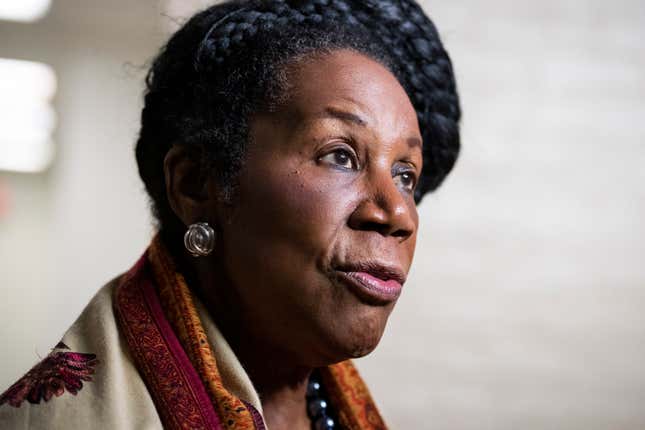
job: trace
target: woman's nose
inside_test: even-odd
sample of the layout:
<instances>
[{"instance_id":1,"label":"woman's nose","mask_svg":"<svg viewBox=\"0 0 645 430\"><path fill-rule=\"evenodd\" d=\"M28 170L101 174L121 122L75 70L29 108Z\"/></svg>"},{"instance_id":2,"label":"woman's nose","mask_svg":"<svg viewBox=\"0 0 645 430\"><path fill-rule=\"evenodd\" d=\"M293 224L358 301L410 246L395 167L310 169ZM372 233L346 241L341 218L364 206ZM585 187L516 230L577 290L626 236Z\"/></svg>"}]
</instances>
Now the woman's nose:
<instances>
[{"instance_id":1,"label":"woman's nose","mask_svg":"<svg viewBox=\"0 0 645 430\"><path fill-rule=\"evenodd\" d=\"M412 196L407 197L404 192L396 185L390 171L382 172L371 173L366 179L365 195L354 210L349 219L349 227L356 230L370 230L375 231L382 235L399 237L403 241L412 235L416 228L416 213Z\"/></svg>"}]
</instances>

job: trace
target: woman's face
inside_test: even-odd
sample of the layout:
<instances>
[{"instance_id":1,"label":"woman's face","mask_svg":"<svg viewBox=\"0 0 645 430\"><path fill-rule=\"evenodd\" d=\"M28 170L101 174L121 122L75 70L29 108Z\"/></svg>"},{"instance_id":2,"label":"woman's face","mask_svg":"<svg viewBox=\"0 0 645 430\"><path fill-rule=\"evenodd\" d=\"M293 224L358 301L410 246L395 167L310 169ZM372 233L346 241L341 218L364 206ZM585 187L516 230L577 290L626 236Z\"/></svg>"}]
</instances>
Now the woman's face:
<instances>
[{"instance_id":1,"label":"woman's face","mask_svg":"<svg viewBox=\"0 0 645 430\"><path fill-rule=\"evenodd\" d=\"M353 51L339 50L303 61L289 70L289 99L277 112L253 116L250 125L250 143L234 207L222 226L217 246L228 279L238 298L237 309L252 334L276 345L303 365L316 366L367 354L377 346L413 259L419 218L413 197L415 184L422 167L422 143L415 110L396 78L382 65Z\"/></svg>"}]
</instances>

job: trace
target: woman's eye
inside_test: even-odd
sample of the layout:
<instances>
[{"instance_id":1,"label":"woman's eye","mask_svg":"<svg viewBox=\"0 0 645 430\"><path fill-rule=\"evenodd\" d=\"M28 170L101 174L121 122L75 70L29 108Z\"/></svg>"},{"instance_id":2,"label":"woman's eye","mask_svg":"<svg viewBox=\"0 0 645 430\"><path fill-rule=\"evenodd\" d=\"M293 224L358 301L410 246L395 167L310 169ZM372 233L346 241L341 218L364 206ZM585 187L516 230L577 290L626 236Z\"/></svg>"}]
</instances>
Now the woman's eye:
<instances>
[{"instance_id":1,"label":"woman's eye","mask_svg":"<svg viewBox=\"0 0 645 430\"><path fill-rule=\"evenodd\" d=\"M350 169L354 170L358 168L358 163L357 163L355 154L349 150L341 148L339 148L319 158L319 160L327 163L341 167L346 169Z\"/></svg>"},{"instance_id":2,"label":"woman's eye","mask_svg":"<svg viewBox=\"0 0 645 430\"><path fill-rule=\"evenodd\" d=\"M403 171L395 175L394 179L396 184L402 188L406 190L411 192L415 189L416 183L416 176L414 172L408 171Z\"/></svg>"}]
</instances>

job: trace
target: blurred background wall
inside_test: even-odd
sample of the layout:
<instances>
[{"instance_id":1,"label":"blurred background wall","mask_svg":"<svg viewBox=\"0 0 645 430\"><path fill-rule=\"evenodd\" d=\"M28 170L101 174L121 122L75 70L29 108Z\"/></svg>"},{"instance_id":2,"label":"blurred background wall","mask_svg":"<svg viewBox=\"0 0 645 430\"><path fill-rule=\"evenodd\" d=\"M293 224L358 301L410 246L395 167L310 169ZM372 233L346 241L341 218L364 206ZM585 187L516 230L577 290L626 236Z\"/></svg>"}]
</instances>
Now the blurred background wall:
<instances>
[{"instance_id":1,"label":"blurred background wall","mask_svg":"<svg viewBox=\"0 0 645 430\"><path fill-rule=\"evenodd\" d=\"M413 272L378 350L357 362L392 429L645 429L645 158L645 2L640 0L448 1L428 0L422 4L438 26L455 65L463 108L463 152L455 171L440 190L420 204L421 230ZM208 2L201 1L141 1L54 0L46 15L33 23L0 21L0 57L43 62L51 66L58 80L53 105L58 119L54 134L55 156L49 168L39 173L0 172L0 389L4 390L51 348L100 286L132 265L149 241L153 229L132 152L138 128L145 66L178 21ZM0 136L8 124L0 117Z\"/></svg>"}]
</instances>

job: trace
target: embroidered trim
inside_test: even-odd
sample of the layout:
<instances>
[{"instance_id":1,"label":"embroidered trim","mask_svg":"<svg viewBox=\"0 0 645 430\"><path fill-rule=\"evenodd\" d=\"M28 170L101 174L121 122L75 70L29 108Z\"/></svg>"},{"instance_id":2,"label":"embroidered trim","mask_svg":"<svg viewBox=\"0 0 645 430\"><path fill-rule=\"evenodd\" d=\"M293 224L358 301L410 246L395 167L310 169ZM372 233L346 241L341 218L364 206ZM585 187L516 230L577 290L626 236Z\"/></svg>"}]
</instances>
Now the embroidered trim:
<instances>
[{"instance_id":1,"label":"embroidered trim","mask_svg":"<svg viewBox=\"0 0 645 430\"><path fill-rule=\"evenodd\" d=\"M196 372L164 317L145 266L148 255L144 254L137 264L133 267L115 293L115 311L122 331L155 404L166 429L221 429L221 423Z\"/></svg>"},{"instance_id":2,"label":"embroidered trim","mask_svg":"<svg viewBox=\"0 0 645 430\"><path fill-rule=\"evenodd\" d=\"M254 416L253 411L248 408L248 404L231 393L224 386L212 351L192 298L192 295L183 277L176 269L173 261L161 242L160 237L156 236L149 249L148 256L152 272L155 276L159 300L165 314L201 379L216 409L224 427L229 430L249 430L265 428L261 416Z\"/></svg>"},{"instance_id":3,"label":"embroidered trim","mask_svg":"<svg viewBox=\"0 0 645 430\"><path fill-rule=\"evenodd\" d=\"M25 399L32 404L39 404L41 400L48 401L54 396L59 397L66 391L75 395L83 388L83 381L93 381L91 376L95 371L95 367L100 363L95 354L71 352L55 351L57 349L70 349L64 343L60 342L51 353L35 366L0 396L0 405L6 403L18 409Z\"/></svg>"},{"instance_id":4,"label":"embroidered trim","mask_svg":"<svg viewBox=\"0 0 645 430\"><path fill-rule=\"evenodd\" d=\"M338 414L342 428L350 430L388 430L364 382L352 362L348 360L320 369L324 386L330 396L330 400Z\"/></svg>"},{"instance_id":5,"label":"embroidered trim","mask_svg":"<svg viewBox=\"0 0 645 430\"><path fill-rule=\"evenodd\" d=\"M262 417L258 410L251 404L245 400L241 400L244 404L250 413L252 417L256 430L266 430L266 426L265 425Z\"/></svg>"}]
</instances>

